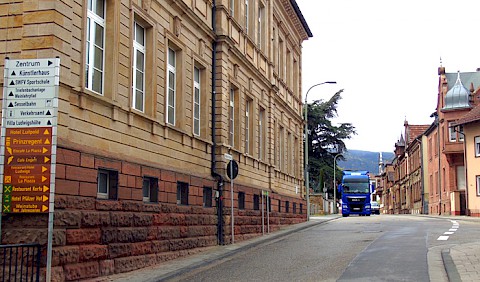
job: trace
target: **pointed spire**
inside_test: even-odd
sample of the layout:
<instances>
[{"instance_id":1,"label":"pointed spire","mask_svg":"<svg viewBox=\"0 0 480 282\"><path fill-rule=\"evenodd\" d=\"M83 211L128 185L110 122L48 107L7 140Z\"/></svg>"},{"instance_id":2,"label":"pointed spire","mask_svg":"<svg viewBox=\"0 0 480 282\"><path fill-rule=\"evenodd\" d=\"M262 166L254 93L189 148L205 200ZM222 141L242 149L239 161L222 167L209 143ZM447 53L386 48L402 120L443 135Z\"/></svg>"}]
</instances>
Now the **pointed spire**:
<instances>
[{"instance_id":1,"label":"pointed spire","mask_svg":"<svg viewBox=\"0 0 480 282\"><path fill-rule=\"evenodd\" d=\"M458 70L457 73L457 79L455 84L462 84L460 77L460 70Z\"/></svg>"}]
</instances>

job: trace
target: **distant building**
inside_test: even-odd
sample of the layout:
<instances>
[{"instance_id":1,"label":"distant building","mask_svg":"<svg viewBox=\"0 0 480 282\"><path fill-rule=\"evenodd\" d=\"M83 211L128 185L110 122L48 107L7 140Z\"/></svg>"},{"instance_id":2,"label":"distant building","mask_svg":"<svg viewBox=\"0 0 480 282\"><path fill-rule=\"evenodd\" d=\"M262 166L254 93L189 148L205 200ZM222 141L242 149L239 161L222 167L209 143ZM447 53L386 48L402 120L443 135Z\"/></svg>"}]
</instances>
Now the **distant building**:
<instances>
[{"instance_id":1,"label":"distant building","mask_svg":"<svg viewBox=\"0 0 480 282\"><path fill-rule=\"evenodd\" d=\"M473 99L477 101L475 108L474 108L455 122L456 128L463 127L463 132L465 136L464 140L465 144L465 160L466 175L465 184L466 188L467 207L468 215L479 217L480 215L480 103L478 103L480 97L478 96L479 92L478 89L474 92Z\"/></svg>"},{"instance_id":2,"label":"distant building","mask_svg":"<svg viewBox=\"0 0 480 282\"><path fill-rule=\"evenodd\" d=\"M473 97L476 90L480 84L480 72L459 73L446 73L445 68L439 67L439 79L437 109L433 115L435 118L434 124L429 131L428 138L428 166L429 168L428 177L430 184L430 198L429 203L430 209L430 213L435 214L457 215L466 214L466 182L464 157L464 139L463 126L455 127L455 121L464 116L474 107L477 102Z\"/></svg>"}]
</instances>

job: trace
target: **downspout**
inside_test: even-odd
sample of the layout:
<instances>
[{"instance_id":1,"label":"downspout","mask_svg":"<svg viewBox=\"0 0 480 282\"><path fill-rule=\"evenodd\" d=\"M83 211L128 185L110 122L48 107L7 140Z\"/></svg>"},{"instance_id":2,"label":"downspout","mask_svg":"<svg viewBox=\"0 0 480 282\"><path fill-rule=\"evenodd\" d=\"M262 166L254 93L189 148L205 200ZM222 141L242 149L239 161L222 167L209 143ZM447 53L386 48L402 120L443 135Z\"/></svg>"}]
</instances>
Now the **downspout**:
<instances>
[{"instance_id":1,"label":"downspout","mask_svg":"<svg viewBox=\"0 0 480 282\"><path fill-rule=\"evenodd\" d=\"M212 103L212 117L211 134L212 138L211 161L211 173L212 177L214 177L218 184L218 194L216 195L217 213L217 243L220 245L224 245L223 222L223 189L224 181L222 175L216 171L216 157L215 152L217 147L216 140L216 104L216 58L217 38L216 29L216 2L217 1L213 0L212 7L212 27L214 35L214 39L212 43L212 79L211 84L212 89L211 93L212 93L211 99Z\"/></svg>"},{"instance_id":2,"label":"downspout","mask_svg":"<svg viewBox=\"0 0 480 282\"><path fill-rule=\"evenodd\" d=\"M437 137L438 161L438 176L439 196L439 215L443 214L442 213L442 187L441 178L442 180L441 173L442 175L441 166L441 148L440 139L441 135L440 124L438 114L437 117Z\"/></svg>"}]
</instances>

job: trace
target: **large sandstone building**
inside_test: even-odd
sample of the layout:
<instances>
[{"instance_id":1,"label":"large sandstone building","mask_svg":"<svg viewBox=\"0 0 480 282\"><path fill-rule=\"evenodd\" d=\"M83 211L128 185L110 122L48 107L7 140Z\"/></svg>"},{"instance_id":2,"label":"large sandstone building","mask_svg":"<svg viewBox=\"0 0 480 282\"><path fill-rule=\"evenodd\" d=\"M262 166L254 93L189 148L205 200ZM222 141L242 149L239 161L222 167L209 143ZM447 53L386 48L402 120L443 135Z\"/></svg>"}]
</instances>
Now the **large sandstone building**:
<instances>
[{"instance_id":1,"label":"large sandstone building","mask_svg":"<svg viewBox=\"0 0 480 282\"><path fill-rule=\"evenodd\" d=\"M301 44L312 35L294 0L67 0L35 1L3 1L0 5L0 62L3 73L3 59L60 58L60 75L56 156L52 275L53 281L66 281L97 277L133 270L192 253L212 245L230 243L232 239L231 202L233 206L235 240L243 240L277 229L282 225L306 221L303 181L302 151ZM36 242L47 245L47 213L33 214L9 214L2 217L1 244ZM227 153L238 163L238 176L234 181L232 196L230 181L226 174Z\"/></svg>"}]
</instances>

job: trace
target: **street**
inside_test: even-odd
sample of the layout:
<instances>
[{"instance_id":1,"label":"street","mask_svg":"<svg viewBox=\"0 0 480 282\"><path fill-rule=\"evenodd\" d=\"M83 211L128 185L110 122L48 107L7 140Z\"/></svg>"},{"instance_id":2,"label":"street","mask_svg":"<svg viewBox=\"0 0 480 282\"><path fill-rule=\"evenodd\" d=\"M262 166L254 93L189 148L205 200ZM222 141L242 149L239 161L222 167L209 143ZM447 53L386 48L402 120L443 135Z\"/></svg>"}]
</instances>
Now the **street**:
<instances>
[{"instance_id":1,"label":"street","mask_svg":"<svg viewBox=\"0 0 480 282\"><path fill-rule=\"evenodd\" d=\"M473 242L480 234L478 227L480 222L459 222L445 218L401 215L380 215L380 216L340 218L332 221L296 232L290 235L266 242L248 250L176 277L172 281L430 281L428 254L429 250L437 249L442 246L451 246Z\"/></svg>"}]
</instances>

